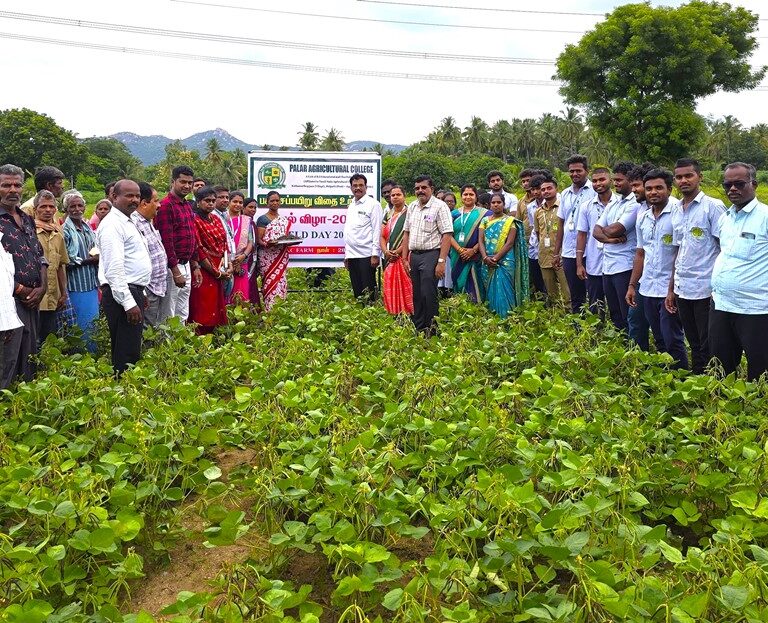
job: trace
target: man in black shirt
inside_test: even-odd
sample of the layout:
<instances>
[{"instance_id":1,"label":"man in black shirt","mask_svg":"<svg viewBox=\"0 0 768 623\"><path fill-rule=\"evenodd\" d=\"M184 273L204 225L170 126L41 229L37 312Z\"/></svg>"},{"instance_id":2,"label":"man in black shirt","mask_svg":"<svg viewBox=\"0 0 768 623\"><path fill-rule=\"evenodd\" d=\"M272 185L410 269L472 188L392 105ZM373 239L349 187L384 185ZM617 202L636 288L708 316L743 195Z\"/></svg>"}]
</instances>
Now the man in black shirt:
<instances>
[{"instance_id":1,"label":"man in black shirt","mask_svg":"<svg viewBox=\"0 0 768 623\"><path fill-rule=\"evenodd\" d=\"M0 229L3 247L13 258L15 272L13 293L18 316L24 326L22 332L15 332L3 350L1 375L4 383L18 376L29 382L34 376L35 368L31 358L37 353L39 313L39 304L43 297L47 283L47 264L42 247L37 237L34 219L20 210L24 173L20 168L10 164L0 166Z\"/></svg>"}]
</instances>

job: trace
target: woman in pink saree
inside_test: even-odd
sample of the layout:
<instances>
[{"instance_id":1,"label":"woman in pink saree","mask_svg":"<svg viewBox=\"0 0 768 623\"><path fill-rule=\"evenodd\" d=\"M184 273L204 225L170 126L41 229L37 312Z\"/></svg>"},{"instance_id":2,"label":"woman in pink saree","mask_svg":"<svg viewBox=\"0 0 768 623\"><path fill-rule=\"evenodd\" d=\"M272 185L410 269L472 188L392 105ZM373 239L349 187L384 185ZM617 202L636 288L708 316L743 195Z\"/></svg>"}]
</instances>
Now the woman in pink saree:
<instances>
[{"instance_id":1,"label":"woman in pink saree","mask_svg":"<svg viewBox=\"0 0 768 623\"><path fill-rule=\"evenodd\" d=\"M262 293L265 308L269 312L276 297L285 298L287 294L287 270L289 258L288 246L276 244L278 239L288 234L291 225L287 218L279 215L278 211L280 206L281 198L278 192L270 191L267 196L267 202L268 212L258 218L256 225L257 232L258 258L259 273L262 279Z\"/></svg>"},{"instance_id":2,"label":"woman in pink saree","mask_svg":"<svg viewBox=\"0 0 768 623\"><path fill-rule=\"evenodd\" d=\"M232 261L234 281L233 288L228 303L245 303L250 302L249 268L254 248L254 241L252 237L252 223L251 218L243 213L245 195L237 190L230 193L229 210L230 224L234 235L235 255Z\"/></svg>"}]
</instances>

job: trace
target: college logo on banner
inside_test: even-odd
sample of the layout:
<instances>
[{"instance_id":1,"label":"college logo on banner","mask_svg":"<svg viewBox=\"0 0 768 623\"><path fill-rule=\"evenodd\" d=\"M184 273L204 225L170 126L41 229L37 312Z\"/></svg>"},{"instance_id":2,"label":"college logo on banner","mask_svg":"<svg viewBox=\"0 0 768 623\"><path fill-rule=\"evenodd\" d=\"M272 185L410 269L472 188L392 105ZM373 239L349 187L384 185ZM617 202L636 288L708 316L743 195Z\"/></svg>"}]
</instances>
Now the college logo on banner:
<instances>
[{"instance_id":1,"label":"college logo on banner","mask_svg":"<svg viewBox=\"0 0 768 623\"><path fill-rule=\"evenodd\" d=\"M271 189L283 188L286 177L285 169L279 164L274 162L270 162L261 166L258 172L258 184L260 188Z\"/></svg>"}]
</instances>

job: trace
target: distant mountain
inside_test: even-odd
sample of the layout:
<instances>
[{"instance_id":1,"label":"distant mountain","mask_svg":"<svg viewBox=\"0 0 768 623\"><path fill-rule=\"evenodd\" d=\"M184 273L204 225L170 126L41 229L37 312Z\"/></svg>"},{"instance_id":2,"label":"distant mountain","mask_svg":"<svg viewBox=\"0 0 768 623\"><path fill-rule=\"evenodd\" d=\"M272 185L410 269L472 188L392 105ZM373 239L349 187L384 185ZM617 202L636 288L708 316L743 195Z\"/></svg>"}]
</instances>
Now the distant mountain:
<instances>
[{"instance_id":1,"label":"distant mountain","mask_svg":"<svg viewBox=\"0 0 768 623\"><path fill-rule=\"evenodd\" d=\"M145 165L152 165L162 160L165 155L165 147L174 140L165 136L159 135L144 136L129 132L120 132L110 136L124 144L132 154L136 157ZM181 140L188 149L196 150L204 155L207 141L215 137L223 151L231 151L238 148L245 151L262 149L263 145L253 145L240 140L221 128L198 133ZM361 151L365 148L369 150L377 143L373 141L353 141L345 145L345 151ZM395 144L383 144L385 151L390 150L395 153L402 151L406 146ZM270 146L271 150L278 151L280 146ZM295 146L290 150L297 150Z\"/></svg>"},{"instance_id":2,"label":"distant mountain","mask_svg":"<svg viewBox=\"0 0 768 623\"><path fill-rule=\"evenodd\" d=\"M374 141L355 141L345 144L345 151L362 151L365 149L370 150L378 143ZM383 152L391 151L396 154L398 154L408 146L397 144L383 144Z\"/></svg>"}]
</instances>

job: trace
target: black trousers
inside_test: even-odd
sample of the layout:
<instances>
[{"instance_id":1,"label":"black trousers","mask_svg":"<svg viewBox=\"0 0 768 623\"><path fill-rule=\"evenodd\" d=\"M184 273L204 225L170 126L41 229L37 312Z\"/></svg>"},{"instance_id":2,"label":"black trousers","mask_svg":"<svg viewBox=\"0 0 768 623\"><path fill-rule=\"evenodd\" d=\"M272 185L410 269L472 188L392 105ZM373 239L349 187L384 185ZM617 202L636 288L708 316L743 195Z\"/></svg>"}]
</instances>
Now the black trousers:
<instances>
[{"instance_id":1,"label":"black trousers","mask_svg":"<svg viewBox=\"0 0 768 623\"><path fill-rule=\"evenodd\" d=\"M113 368L118 377L127 369L129 364L134 364L140 359L142 341L143 321L136 324L129 323L123 306L116 302L109 286L102 286L102 305L109 329L111 344L111 356ZM145 301L144 287L129 285L130 291L143 316Z\"/></svg>"},{"instance_id":2,"label":"black trousers","mask_svg":"<svg viewBox=\"0 0 768 623\"><path fill-rule=\"evenodd\" d=\"M653 334L656 347L659 352L665 352L672 356L676 362L675 367L679 369L687 369L688 361L682 325L679 314L671 314L666 310L664 297L644 297L642 303L644 307L645 316L648 321Z\"/></svg>"},{"instance_id":3,"label":"black trousers","mask_svg":"<svg viewBox=\"0 0 768 623\"><path fill-rule=\"evenodd\" d=\"M609 275L603 275L603 279L604 291L611 321L617 329L626 331L628 326L627 322L628 306L625 299L631 275L631 270Z\"/></svg>"},{"instance_id":4,"label":"black trousers","mask_svg":"<svg viewBox=\"0 0 768 623\"><path fill-rule=\"evenodd\" d=\"M693 300L677 297L677 303L678 311L685 335L691 349L692 361L692 371L696 374L703 374L710 359L709 336L709 314L711 298Z\"/></svg>"},{"instance_id":5,"label":"black trousers","mask_svg":"<svg viewBox=\"0 0 768 623\"><path fill-rule=\"evenodd\" d=\"M572 313L579 313L584 305L586 298L586 282L580 279L577 274L576 258L562 258L562 266L570 292L571 308Z\"/></svg>"},{"instance_id":6,"label":"black trousers","mask_svg":"<svg viewBox=\"0 0 768 623\"><path fill-rule=\"evenodd\" d=\"M42 345L49 334L56 333L57 325L57 311L45 311L41 310L39 313L39 329L38 334L39 344Z\"/></svg>"},{"instance_id":7,"label":"black trousers","mask_svg":"<svg viewBox=\"0 0 768 623\"><path fill-rule=\"evenodd\" d=\"M589 311L594 314L604 318L606 305L604 288L602 275L596 276L587 274L586 284L589 306Z\"/></svg>"},{"instance_id":8,"label":"black trousers","mask_svg":"<svg viewBox=\"0 0 768 623\"><path fill-rule=\"evenodd\" d=\"M546 288L539 263L537 259L529 259L529 276L530 284L532 285L534 293L539 293L546 294Z\"/></svg>"},{"instance_id":9,"label":"black trousers","mask_svg":"<svg viewBox=\"0 0 768 623\"><path fill-rule=\"evenodd\" d=\"M437 329L437 323L435 319L439 311L438 289L437 285L439 280L435 276L435 270L440 253L439 248L425 252L411 251L410 259L411 277L413 288L414 312L412 320L417 331L423 332L428 336L433 334Z\"/></svg>"},{"instance_id":10,"label":"black trousers","mask_svg":"<svg viewBox=\"0 0 768 623\"><path fill-rule=\"evenodd\" d=\"M741 360L742 354L746 354L747 362L747 375L749 380L755 380L768 369L768 314L741 314L716 310L713 301L710 306L709 319L709 341L712 357L720 361L726 375L735 372Z\"/></svg>"},{"instance_id":11,"label":"black trousers","mask_svg":"<svg viewBox=\"0 0 768 623\"><path fill-rule=\"evenodd\" d=\"M18 299L14 299L17 314L23 326L17 329L0 333L0 339L4 340L0 362L0 388L8 388L16 378L29 382L33 380L37 370L34 358L38 351L39 310L26 307Z\"/></svg>"},{"instance_id":12,"label":"black trousers","mask_svg":"<svg viewBox=\"0 0 768 623\"><path fill-rule=\"evenodd\" d=\"M365 297L368 302L374 302L377 298L376 273L376 268L371 267L371 257L363 258L351 258L347 260L347 265L350 277L353 293L356 298Z\"/></svg>"}]
</instances>

